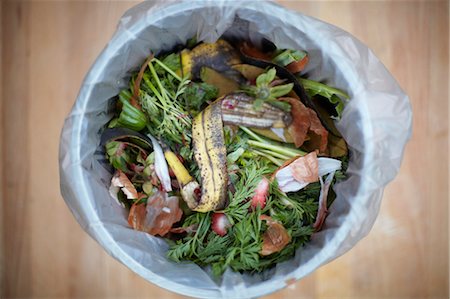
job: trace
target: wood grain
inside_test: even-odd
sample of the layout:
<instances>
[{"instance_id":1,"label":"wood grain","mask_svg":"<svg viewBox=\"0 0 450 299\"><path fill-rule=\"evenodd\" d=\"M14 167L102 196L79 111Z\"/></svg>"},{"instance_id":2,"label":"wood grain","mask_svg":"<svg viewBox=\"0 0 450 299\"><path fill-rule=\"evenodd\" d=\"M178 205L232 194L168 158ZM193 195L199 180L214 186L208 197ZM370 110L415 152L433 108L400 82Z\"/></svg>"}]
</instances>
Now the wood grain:
<instances>
[{"instance_id":1,"label":"wood grain","mask_svg":"<svg viewBox=\"0 0 450 299\"><path fill-rule=\"evenodd\" d=\"M2 298L62 297L77 298L141 297L152 298L184 298L148 283L112 258L79 227L60 196L58 180L58 153L59 135L65 117L70 110L84 76L99 53L109 40L121 15L137 2L94 1L90 2L58 1L37 2L3 1L0 5L1 33L0 169L1 218L0 259L1 273L0 294ZM348 253L287 288L264 298L448 298L448 239L448 184L449 47L449 6L447 1L317 2L285 1L282 5L334 24L353 34L370 47L391 72L410 97L414 113L413 136L407 147L399 176L386 188L379 216L371 233Z\"/></svg>"},{"instance_id":2,"label":"wood grain","mask_svg":"<svg viewBox=\"0 0 450 299\"><path fill-rule=\"evenodd\" d=\"M13 41L3 52L3 73L9 75L3 77L2 85L3 99L9 97L10 101L3 101L2 127L4 136L3 169L3 183L4 187L2 199L3 209L3 236L5 263L3 268L5 281L5 294L16 294L21 297L27 297L31 296L29 268L32 264L31 258L29 225L31 213L30 207L27 203L29 199L29 190L27 184L30 173L28 163L31 152L29 148L28 114L29 92L28 84L30 74L28 70L29 30L28 6L14 3L7 3L3 6L2 45L7 41Z\"/></svg>"},{"instance_id":3,"label":"wood grain","mask_svg":"<svg viewBox=\"0 0 450 299\"><path fill-rule=\"evenodd\" d=\"M0 125L0 195L2 199L3 193L3 142L4 138L3 129L3 99L3 69L4 68L0 67ZM4 221L0 220L0 269L4 269L5 259L3 237L3 222ZM0 23L2 26L0 26L0 66L4 65L2 62L3 54L3 44L1 40L3 34L3 16L2 11L3 5L0 5ZM0 294L4 294L5 284L5 271L0 270ZM4 214L3 209L3 203L0 203L0 215L2 218Z\"/></svg>"}]
</instances>

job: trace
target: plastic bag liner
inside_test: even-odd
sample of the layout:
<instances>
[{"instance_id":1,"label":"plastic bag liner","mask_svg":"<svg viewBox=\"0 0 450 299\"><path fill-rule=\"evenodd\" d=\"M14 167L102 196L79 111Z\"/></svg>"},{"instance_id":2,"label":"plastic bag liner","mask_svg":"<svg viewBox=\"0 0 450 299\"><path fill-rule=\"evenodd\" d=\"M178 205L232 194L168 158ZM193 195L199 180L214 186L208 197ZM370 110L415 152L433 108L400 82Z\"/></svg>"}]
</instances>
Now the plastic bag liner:
<instances>
[{"instance_id":1,"label":"plastic bag liner","mask_svg":"<svg viewBox=\"0 0 450 299\"><path fill-rule=\"evenodd\" d=\"M369 232L377 216L384 187L398 172L405 145L411 134L412 114L408 98L382 64L367 47L343 30L315 19L283 8L271 2L251 1L169 2L143 2L128 11L121 19L117 31L87 74L72 110L65 122L60 141L60 168L61 192L67 204L81 226L111 255L148 281L174 292L194 297L213 298L248 298L261 296L283 288L288 282L302 278L324 264L338 257L350 249ZM221 280L215 280L208 270L191 263L174 263L165 258L168 246L164 240L129 228L126 218L128 213L109 196L108 189L112 174L100 164L99 139L102 128L112 118L110 101L126 86L132 72L137 70L152 50L155 54L183 43L195 35L201 41L213 42L222 36L246 38L257 44L263 36L272 41L280 48L304 49L310 54L310 63L306 71L310 79L322 81L347 91L351 97L337 126L347 141L351 151L347 180L334 186L338 196L332 205L323 230L313 235L311 242L297 250L294 258L260 274L242 274L227 270Z\"/></svg>"}]
</instances>

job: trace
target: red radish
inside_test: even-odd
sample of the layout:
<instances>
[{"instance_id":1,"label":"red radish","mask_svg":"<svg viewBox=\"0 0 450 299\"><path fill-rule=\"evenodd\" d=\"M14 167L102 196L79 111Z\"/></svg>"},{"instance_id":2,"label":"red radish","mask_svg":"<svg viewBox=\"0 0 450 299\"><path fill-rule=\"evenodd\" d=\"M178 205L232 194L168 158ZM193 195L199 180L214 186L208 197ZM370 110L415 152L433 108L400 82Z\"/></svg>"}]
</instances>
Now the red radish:
<instances>
[{"instance_id":1,"label":"red radish","mask_svg":"<svg viewBox=\"0 0 450 299\"><path fill-rule=\"evenodd\" d=\"M256 209L258 205L259 205L262 210L265 207L269 189L269 181L267 178L263 177L256 188L255 193L255 194L251 200L251 207L252 209Z\"/></svg>"},{"instance_id":2,"label":"red radish","mask_svg":"<svg viewBox=\"0 0 450 299\"><path fill-rule=\"evenodd\" d=\"M214 213L211 220L212 222L211 227L212 225L212 230L216 233L221 236L225 236L227 233L227 228L231 226L231 224L228 219L226 215L223 213Z\"/></svg>"}]
</instances>

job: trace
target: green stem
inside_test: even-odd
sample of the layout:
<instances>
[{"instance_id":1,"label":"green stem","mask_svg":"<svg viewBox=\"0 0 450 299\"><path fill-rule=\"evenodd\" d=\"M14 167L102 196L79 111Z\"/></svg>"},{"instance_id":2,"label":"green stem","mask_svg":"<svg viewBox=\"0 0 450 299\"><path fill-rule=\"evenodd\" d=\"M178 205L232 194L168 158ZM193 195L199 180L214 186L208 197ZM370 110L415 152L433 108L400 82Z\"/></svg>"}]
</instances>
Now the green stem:
<instances>
[{"instance_id":1,"label":"green stem","mask_svg":"<svg viewBox=\"0 0 450 299\"><path fill-rule=\"evenodd\" d=\"M280 166L282 165L282 163L281 161L277 159L272 156L260 151L256 150L257 149L252 149L252 152L258 155L266 158L275 164L275 165Z\"/></svg>"},{"instance_id":2,"label":"green stem","mask_svg":"<svg viewBox=\"0 0 450 299\"><path fill-rule=\"evenodd\" d=\"M299 80L303 86L306 90L311 90L325 97L329 97L329 94L335 94L343 97L347 99L349 99L349 95L343 91L339 89L335 88L319 82L299 77L298 78Z\"/></svg>"},{"instance_id":3,"label":"green stem","mask_svg":"<svg viewBox=\"0 0 450 299\"><path fill-rule=\"evenodd\" d=\"M181 82L182 80L183 79L179 76L168 67L162 62L158 59L157 58L153 58L152 61L154 61L158 64L170 74L176 79Z\"/></svg>"},{"instance_id":4,"label":"green stem","mask_svg":"<svg viewBox=\"0 0 450 299\"><path fill-rule=\"evenodd\" d=\"M153 84L150 79L144 76L144 81L147 85L152 91L162 104L165 106L166 102L164 100L162 96Z\"/></svg>"},{"instance_id":5,"label":"green stem","mask_svg":"<svg viewBox=\"0 0 450 299\"><path fill-rule=\"evenodd\" d=\"M148 65L153 77L155 80L161 92L161 96L162 96L164 100L164 104L167 105L167 101L169 98L166 91L161 82L151 62Z\"/></svg>"},{"instance_id":6,"label":"green stem","mask_svg":"<svg viewBox=\"0 0 450 299\"><path fill-rule=\"evenodd\" d=\"M181 122L183 122L185 125L190 126L191 124L189 121L184 118L183 117L184 113L180 111L179 107L176 104L168 106L167 102L166 101L161 94L149 79L148 77L144 76L144 81L146 84L148 86L158 99L161 104L160 104L156 102L155 103L158 107L166 111L171 111L171 115L172 114L179 118Z\"/></svg>"},{"instance_id":7,"label":"green stem","mask_svg":"<svg viewBox=\"0 0 450 299\"><path fill-rule=\"evenodd\" d=\"M263 143L268 142L262 138L255 133L249 129L245 127L241 126L239 128L243 131L249 135L254 139L257 141L258 141Z\"/></svg>"},{"instance_id":8,"label":"green stem","mask_svg":"<svg viewBox=\"0 0 450 299\"><path fill-rule=\"evenodd\" d=\"M288 156L291 158L299 155L301 156L305 155L305 152L284 147L274 145L261 142L257 141L249 140L247 144L252 145L261 148L271 150Z\"/></svg>"},{"instance_id":9,"label":"green stem","mask_svg":"<svg viewBox=\"0 0 450 299\"><path fill-rule=\"evenodd\" d=\"M186 114L184 114L175 108L171 106L169 107L164 107L160 102L162 101L152 101L157 107L166 112L178 118L184 125L189 126L192 124L189 118L183 117ZM159 98L157 94L155 92L155 95Z\"/></svg>"},{"instance_id":10,"label":"green stem","mask_svg":"<svg viewBox=\"0 0 450 299\"><path fill-rule=\"evenodd\" d=\"M279 153L268 150L263 150L265 149L261 150L263 152L269 155L271 155L278 158L285 160L288 160L292 157L284 155Z\"/></svg>"}]
</instances>

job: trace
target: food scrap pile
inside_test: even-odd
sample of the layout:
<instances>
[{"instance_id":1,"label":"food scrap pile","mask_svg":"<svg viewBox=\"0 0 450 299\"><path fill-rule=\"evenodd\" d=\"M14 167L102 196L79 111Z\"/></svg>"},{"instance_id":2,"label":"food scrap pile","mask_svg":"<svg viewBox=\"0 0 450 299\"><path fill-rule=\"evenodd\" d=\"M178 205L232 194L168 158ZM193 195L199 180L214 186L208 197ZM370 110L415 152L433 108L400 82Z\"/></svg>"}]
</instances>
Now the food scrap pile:
<instances>
[{"instance_id":1,"label":"food scrap pile","mask_svg":"<svg viewBox=\"0 0 450 299\"><path fill-rule=\"evenodd\" d=\"M233 43L221 39L212 44L191 42L180 49L157 57L150 55L137 73L132 76L128 88L121 91L117 98L116 113L101 136L101 144L114 171L110 188L111 196L122 206L129 211L128 222L133 229L164 238L170 245L167 255L173 262L192 261L202 266L210 266L214 274L219 276L229 267L235 271L260 272L294 256L296 250L310 239L311 234L321 229L335 195L331 187L337 181L344 179L348 156L347 144L334 125L334 120L339 119L348 97L344 91L307 79L303 72L310 58L306 52L300 50L278 49L271 43L260 49L245 42Z\"/></svg>"}]
</instances>

